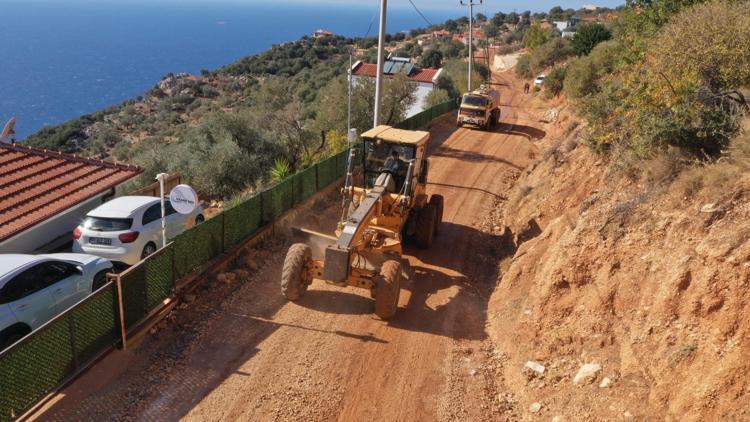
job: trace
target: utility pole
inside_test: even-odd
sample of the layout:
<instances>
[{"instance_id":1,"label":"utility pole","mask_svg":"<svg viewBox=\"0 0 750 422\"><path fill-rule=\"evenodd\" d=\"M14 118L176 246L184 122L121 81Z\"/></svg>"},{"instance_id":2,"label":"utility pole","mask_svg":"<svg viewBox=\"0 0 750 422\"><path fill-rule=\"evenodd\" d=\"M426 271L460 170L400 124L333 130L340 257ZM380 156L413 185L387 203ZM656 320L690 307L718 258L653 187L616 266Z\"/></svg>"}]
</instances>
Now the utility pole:
<instances>
[{"instance_id":1,"label":"utility pole","mask_svg":"<svg viewBox=\"0 0 750 422\"><path fill-rule=\"evenodd\" d=\"M384 47L386 27L387 0L381 0L380 15L379 37L378 42L378 52L375 95L374 116L374 127L380 125L381 121L380 122L381 103L383 88L382 86L383 82L384 54Z\"/></svg>"},{"instance_id":2,"label":"utility pole","mask_svg":"<svg viewBox=\"0 0 750 422\"><path fill-rule=\"evenodd\" d=\"M352 72L352 52L350 48L349 53L349 68L347 73L348 75L348 103L347 126L347 135L351 130L351 112L352 90L352 81L353 77Z\"/></svg>"},{"instance_id":3,"label":"utility pole","mask_svg":"<svg viewBox=\"0 0 750 422\"><path fill-rule=\"evenodd\" d=\"M478 3L475 3L474 0L460 0L460 4L463 6L469 6L469 37L468 41L469 51L468 79L468 92L472 92L472 82L473 60L473 6L477 6L482 4L482 0L478 0Z\"/></svg>"}]
</instances>

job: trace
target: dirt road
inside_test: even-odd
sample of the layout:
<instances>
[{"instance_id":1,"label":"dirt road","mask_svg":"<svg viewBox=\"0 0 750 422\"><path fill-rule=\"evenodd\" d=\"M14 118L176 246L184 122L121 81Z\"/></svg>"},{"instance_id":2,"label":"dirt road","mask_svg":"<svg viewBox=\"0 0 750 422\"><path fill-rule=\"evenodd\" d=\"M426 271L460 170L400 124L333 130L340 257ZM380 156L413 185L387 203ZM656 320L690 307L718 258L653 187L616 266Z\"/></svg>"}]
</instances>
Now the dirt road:
<instances>
[{"instance_id":1,"label":"dirt road","mask_svg":"<svg viewBox=\"0 0 750 422\"><path fill-rule=\"evenodd\" d=\"M43 417L47 419L110 417L145 420L334 420L500 420L517 418L512 397L506 396L495 369L503 355L495 351L485 332L487 302L495 282L499 243L498 235L478 230L476 224L504 195L519 173L528 164L535 149L532 138L543 136L519 111L524 102L520 86L500 86L504 102L502 123L493 133L455 127L453 118L443 118L431 127L433 151L428 191L445 195L444 227L429 251L407 250L415 276L402 286L398 313L392 321L382 322L372 314L372 302L367 291L335 288L316 280L300 303L284 302L278 286L285 245L277 245L267 257L255 279L239 288L221 304L203 303L200 297L191 306L211 306L196 337L182 342L178 359L169 362L170 370L159 376L143 374L159 366L159 347L146 345L131 359L152 362L136 371L129 370L94 394L67 404L64 400ZM514 83L510 78L500 76L499 82ZM136 395L140 380L146 380ZM333 221L324 221L333 230Z\"/></svg>"}]
</instances>

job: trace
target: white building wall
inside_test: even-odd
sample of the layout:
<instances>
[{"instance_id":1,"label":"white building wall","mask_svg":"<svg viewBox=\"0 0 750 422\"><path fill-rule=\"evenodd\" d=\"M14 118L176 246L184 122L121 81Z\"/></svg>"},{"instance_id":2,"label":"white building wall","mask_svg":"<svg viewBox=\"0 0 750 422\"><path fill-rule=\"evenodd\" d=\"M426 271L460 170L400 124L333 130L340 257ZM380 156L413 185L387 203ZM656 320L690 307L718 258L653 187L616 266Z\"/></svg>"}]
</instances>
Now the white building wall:
<instances>
[{"instance_id":1,"label":"white building wall","mask_svg":"<svg viewBox=\"0 0 750 422\"><path fill-rule=\"evenodd\" d=\"M406 117L410 117L426 109L425 102L427 97L434 88L433 83L419 83L417 89L416 96L417 98L414 104L408 109Z\"/></svg>"},{"instance_id":2,"label":"white building wall","mask_svg":"<svg viewBox=\"0 0 750 422\"><path fill-rule=\"evenodd\" d=\"M104 202L104 197L111 194L109 190L70 208L59 214L25 230L22 232L0 243L0 253L33 253L56 240L66 236L72 240L72 232L88 212Z\"/></svg>"},{"instance_id":3,"label":"white building wall","mask_svg":"<svg viewBox=\"0 0 750 422\"><path fill-rule=\"evenodd\" d=\"M416 100L412 106L408 109L406 114L406 118L410 117L424 110L425 100L434 87L432 83L423 83L421 82L416 84L418 85L416 95ZM370 77L364 76L360 76L354 75L352 81L354 85L361 79L365 79Z\"/></svg>"}]
</instances>

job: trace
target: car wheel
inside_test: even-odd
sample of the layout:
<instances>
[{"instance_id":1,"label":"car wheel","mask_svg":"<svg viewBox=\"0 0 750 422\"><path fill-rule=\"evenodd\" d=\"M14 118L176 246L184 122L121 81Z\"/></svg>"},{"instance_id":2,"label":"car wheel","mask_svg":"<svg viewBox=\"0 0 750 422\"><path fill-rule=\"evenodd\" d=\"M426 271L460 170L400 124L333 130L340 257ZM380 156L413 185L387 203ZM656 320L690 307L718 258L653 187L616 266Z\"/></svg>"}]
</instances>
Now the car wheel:
<instances>
[{"instance_id":1,"label":"car wheel","mask_svg":"<svg viewBox=\"0 0 750 422\"><path fill-rule=\"evenodd\" d=\"M156 252L156 246L153 242L149 242L144 248L142 252L141 259L144 259L155 252Z\"/></svg>"},{"instance_id":2,"label":"car wheel","mask_svg":"<svg viewBox=\"0 0 750 422\"><path fill-rule=\"evenodd\" d=\"M22 338L26 335L32 331L28 327L17 324L18 325L9 328L0 333L0 352L11 346Z\"/></svg>"},{"instance_id":3,"label":"car wheel","mask_svg":"<svg viewBox=\"0 0 750 422\"><path fill-rule=\"evenodd\" d=\"M106 276L108 272L107 270L99 272L95 275L92 286L92 292L95 292L105 285L107 283L107 279Z\"/></svg>"},{"instance_id":4,"label":"car wheel","mask_svg":"<svg viewBox=\"0 0 750 422\"><path fill-rule=\"evenodd\" d=\"M195 224L197 225L203 223L205 220L204 216L201 214L200 214L196 216L195 220Z\"/></svg>"}]
</instances>

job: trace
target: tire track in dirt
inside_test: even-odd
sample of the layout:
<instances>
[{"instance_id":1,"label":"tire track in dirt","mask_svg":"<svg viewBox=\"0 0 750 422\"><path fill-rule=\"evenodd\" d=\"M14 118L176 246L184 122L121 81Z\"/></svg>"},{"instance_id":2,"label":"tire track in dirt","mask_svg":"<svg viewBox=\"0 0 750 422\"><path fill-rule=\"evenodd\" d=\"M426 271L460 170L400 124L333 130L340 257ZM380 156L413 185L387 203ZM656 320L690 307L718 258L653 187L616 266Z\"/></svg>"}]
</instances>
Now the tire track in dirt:
<instances>
[{"instance_id":1,"label":"tire track in dirt","mask_svg":"<svg viewBox=\"0 0 750 422\"><path fill-rule=\"evenodd\" d=\"M118 414L128 414L139 420L377 420L389 421L434 420L504 420L514 415L499 399L492 359L494 349L485 331L487 303L496 279L496 257L486 252L499 240L497 235L478 230L474 225L510 187L519 171L528 164L535 147L519 129L519 107L523 105L520 87L510 76L498 76L498 82L508 84L500 90L506 105L501 125L492 133L465 128L456 129L453 118L442 118L431 126L433 153L427 192L445 195L444 225L431 250L406 250L415 275L403 285L397 315L387 323L374 317L369 291L351 288L341 289L316 280L306 294L297 304L284 302L279 291L280 270L286 249L280 246L273 249L254 280L238 288L231 298L220 304L204 330L169 374L150 387L141 402L119 405ZM338 202L334 201L320 224L330 232L335 226Z\"/></svg>"}]
</instances>

